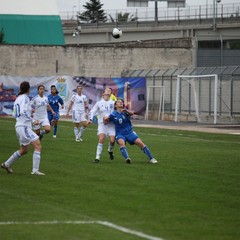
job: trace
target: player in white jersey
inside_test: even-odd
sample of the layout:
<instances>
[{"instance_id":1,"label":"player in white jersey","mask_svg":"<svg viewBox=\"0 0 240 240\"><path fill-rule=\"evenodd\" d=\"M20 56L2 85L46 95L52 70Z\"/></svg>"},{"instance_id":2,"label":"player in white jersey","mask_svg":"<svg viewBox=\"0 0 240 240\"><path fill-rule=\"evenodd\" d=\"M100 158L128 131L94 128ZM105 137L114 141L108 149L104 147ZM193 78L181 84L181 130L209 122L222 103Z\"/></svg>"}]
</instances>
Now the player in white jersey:
<instances>
[{"instance_id":1,"label":"player in white jersey","mask_svg":"<svg viewBox=\"0 0 240 240\"><path fill-rule=\"evenodd\" d=\"M49 133L51 129L47 113L47 110L51 111L54 116L55 114L55 113L49 104L48 99L46 96L44 96L45 87L43 85L39 85L38 88L38 95L33 98L31 102L31 103L33 110L33 117L34 119L39 121L39 124L37 125L33 125L33 128L37 135L38 135L40 139L40 141L44 134L45 134ZM44 130L40 130L43 126Z\"/></svg>"},{"instance_id":2,"label":"player in white jersey","mask_svg":"<svg viewBox=\"0 0 240 240\"><path fill-rule=\"evenodd\" d=\"M115 139L115 127L113 123L110 123L106 125L104 124L103 119L106 116L108 116L113 112L114 108L114 101L110 99L110 93L107 89L103 92L103 96L102 99L97 102L94 106L90 112L90 116L89 123L93 123L92 122L94 116L98 116L98 134L97 132L98 138L98 143L96 153L96 157L93 163L99 163L101 153L102 153L104 141L106 137L109 137L109 141L108 152L110 156L110 159L113 160L114 158L113 150Z\"/></svg>"},{"instance_id":3,"label":"player in white jersey","mask_svg":"<svg viewBox=\"0 0 240 240\"><path fill-rule=\"evenodd\" d=\"M33 165L31 174L36 175L46 175L38 170L39 168L41 156L41 144L38 136L32 129L32 123L38 126L39 122L35 120L31 117L31 106L30 101L28 96L30 89L29 82L24 81L20 85L20 91L17 98L14 103L13 115L16 119L16 123L15 128L18 139L20 145L20 149L13 153L8 160L1 164L1 167L9 173L13 172L11 165L22 156L26 154L28 150L28 146L31 144L34 148L33 157Z\"/></svg>"},{"instance_id":4,"label":"player in white jersey","mask_svg":"<svg viewBox=\"0 0 240 240\"><path fill-rule=\"evenodd\" d=\"M88 105L88 101L87 97L83 94L82 93L83 88L81 84L77 88L77 94L74 94L71 98L71 100L67 111L66 116L69 117L69 113L72 107L72 120L74 124L74 130L75 140L78 142L82 141L82 135L86 128L88 124L87 117L89 113ZM81 126L79 130L80 122L82 126Z\"/></svg>"}]
</instances>

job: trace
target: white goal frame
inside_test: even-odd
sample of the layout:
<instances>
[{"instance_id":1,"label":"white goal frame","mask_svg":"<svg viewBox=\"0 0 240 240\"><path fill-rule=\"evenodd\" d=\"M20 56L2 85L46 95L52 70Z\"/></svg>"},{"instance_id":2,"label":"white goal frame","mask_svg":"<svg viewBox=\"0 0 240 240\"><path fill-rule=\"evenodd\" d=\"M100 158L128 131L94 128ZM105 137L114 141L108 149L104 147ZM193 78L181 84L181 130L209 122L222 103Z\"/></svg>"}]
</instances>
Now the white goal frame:
<instances>
[{"instance_id":1,"label":"white goal frame","mask_svg":"<svg viewBox=\"0 0 240 240\"><path fill-rule=\"evenodd\" d=\"M175 115L175 122L179 121L178 120L179 102L180 82L180 79L182 79L186 80L189 84L193 86L193 90L195 106L195 109L198 122L201 122L199 115L199 106L196 89L194 83L195 85L195 78L205 78L210 77L214 78L214 124L217 124L217 104L218 86L218 75L216 74L210 74L208 75L178 75L177 77L176 96Z\"/></svg>"},{"instance_id":2,"label":"white goal frame","mask_svg":"<svg viewBox=\"0 0 240 240\"><path fill-rule=\"evenodd\" d=\"M165 87L163 86L147 86L147 100L145 116L145 120L148 120L149 110L149 105L150 93L150 89L156 88L160 88L160 94L159 103L158 116L157 120L160 120L160 116L163 116L161 117L162 121L164 118L164 111L165 95Z\"/></svg>"}]
</instances>

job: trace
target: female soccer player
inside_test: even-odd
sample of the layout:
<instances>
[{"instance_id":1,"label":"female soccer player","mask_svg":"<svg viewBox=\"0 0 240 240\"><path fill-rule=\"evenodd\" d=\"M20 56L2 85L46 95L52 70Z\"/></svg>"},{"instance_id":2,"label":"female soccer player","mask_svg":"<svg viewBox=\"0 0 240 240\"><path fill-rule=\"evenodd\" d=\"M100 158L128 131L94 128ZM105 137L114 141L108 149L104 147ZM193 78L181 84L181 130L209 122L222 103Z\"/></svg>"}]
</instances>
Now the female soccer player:
<instances>
[{"instance_id":1,"label":"female soccer player","mask_svg":"<svg viewBox=\"0 0 240 240\"><path fill-rule=\"evenodd\" d=\"M46 111L48 112L48 118L51 125L53 125L54 129L53 133L53 137L56 138L58 125L58 121L60 117L59 110L59 105L63 106L62 107L63 110L64 108L64 104L63 100L58 94L58 92L55 85L52 85L51 88L51 93L48 97L49 104L55 113L55 116L50 110Z\"/></svg>"},{"instance_id":2,"label":"female soccer player","mask_svg":"<svg viewBox=\"0 0 240 240\"><path fill-rule=\"evenodd\" d=\"M107 90L110 94L110 99L114 101L115 103L117 101L117 97L113 94L113 91L111 87L107 87L109 88L106 88L106 92Z\"/></svg>"},{"instance_id":3,"label":"female soccer player","mask_svg":"<svg viewBox=\"0 0 240 240\"><path fill-rule=\"evenodd\" d=\"M120 150L126 162L127 163L131 165L132 161L129 156L126 147L126 142L127 142L132 145L135 144L143 150L143 151L147 156L149 160L149 163L154 164L158 162L152 155L149 149L148 148L139 137L133 130L132 124L130 118L130 117L135 113L124 108L124 103L123 99L118 99L115 103L115 111L112 112L108 117L104 117L104 121L105 123L112 122L115 124L116 134L116 141L118 144L120 148Z\"/></svg>"},{"instance_id":4,"label":"female soccer player","mask_svg":"<svg viewBox=\"0 0 240 240\"><path fill-rule=\"evenodd\" d=\"M89 113L87 97L83 94L82 93L83 88L80 84L77 88L77 94L74 94L71 98L70 104L68 108L66 116L69 117L69 113L73 105L72 114L72 118L74 125L74 127L75 141L79 142L82 141L82 135L86 128L88 124L87 118ZM80 129L79 131L80 121L82 125Z\"/></svg>"},{"instance_id":5,"label":"female soccer player","mask_svg":"<svg viewBox=\"0 0 240 240\"><path fill-rule=\"evenodd\" d=\"M39 122L38 120L34 120L31 116L32 111L31 110L31 106L30 101L28 96L30 89L30 83L25 81L20 84L20 91L17 98L14 103L13 114L16 119L16 123L15 128L18 139L20 145L20 149L12 154L8 160L1 164L1 167L9 173L13 172L11 165L22 156L27 153L30 143L34 148L33 157L32 162L33 160L33 165L31 174L36 175L46 175L38 170L39 168L41 156L41 144L38 135L32 131L32 123L38 126Z\"/></svg>"},{"instance_id":6,"label":"female soccer player","mask_svg":"<svg viewBox=\"0 0 240 240\"><path fill-rule=\"evenodd\" d=\"M38 95L33 98L31 102L32 103L33 113L33 117L34 119L39 121L39 124L37 125L33 125L33 128L37 135L38 135L40 140L42 139L43 135L49 133L51 129L50 126L49 120L48 119L47 110L51 111L51 112L55 117L55 113L49 104L48 99L46 96L44 96L45 87L43 85L39 85L38 88ZM44 127L44 130L41 130L42 127Z\"/></svg>"},{"instance_id":7,"label":"female soccer player","mask_svg":"<svg viewBox=\"0 0 240 240\"><path fill-rule=\"evenodd\" d=\"M114 101L110 99L110 93L106 88L103 92L102 99L97 102L94 106L90 112L90 118L89 123L93 123L92 122L94 116L98 116L98 134L97 132L98 138L98 143L96 153L96 157L93 163L99 163L101 154L102 153L104 141L107 136L109 137L109 143L108 152L110 156L110 159L113 160L114 158L113 150L115 139L115 127L113 123L110 123L106 125L103 121L103 117L106 116L110 115L114 110Z\"/></svg>"}]
</instances>

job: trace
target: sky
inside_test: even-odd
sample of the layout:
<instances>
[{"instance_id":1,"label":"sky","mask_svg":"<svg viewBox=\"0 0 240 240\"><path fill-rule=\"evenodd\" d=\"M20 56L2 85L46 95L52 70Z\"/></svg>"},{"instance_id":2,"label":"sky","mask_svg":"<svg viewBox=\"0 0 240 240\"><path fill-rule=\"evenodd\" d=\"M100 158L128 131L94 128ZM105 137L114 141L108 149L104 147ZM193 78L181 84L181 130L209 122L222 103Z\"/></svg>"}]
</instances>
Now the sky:
<instances>
[{"instance_id":1,"label":"sky","mask_svg":"<svg viewBox=\"0 0 240 240\"><path fill-rule=\"evenodd\" d=\"M87 2L89 2L89 0L56 0L58 6L59 12L72 11L82 11L84 10L82 6L83 5ZM127 8L127 0L100 0L100 2L105 5L103 5L103 9L105 10L112 9L110 10L119 9L135 9L133 8ZM204 5L208 5L213 4L213 0L186 0L186 4L187 6ZM236 3L240 3L240 1L238 0L221 0L222 5L223 4ZM167 7L167 2L159 2L158 6L161 7ZM152 1L153 2L149 2L149 8L154 8L154 2Z\"/></svg>"}]
</instances>

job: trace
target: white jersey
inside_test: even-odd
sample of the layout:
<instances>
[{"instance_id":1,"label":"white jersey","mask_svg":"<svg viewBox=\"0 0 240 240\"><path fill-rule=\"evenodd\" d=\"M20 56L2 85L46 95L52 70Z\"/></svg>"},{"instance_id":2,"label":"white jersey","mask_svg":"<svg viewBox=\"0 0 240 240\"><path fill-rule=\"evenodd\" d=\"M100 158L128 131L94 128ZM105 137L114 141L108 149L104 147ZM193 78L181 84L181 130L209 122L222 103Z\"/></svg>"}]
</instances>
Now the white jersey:
<instances>
[{"instance_id":1,"label":"white jersey","mask_svg":"<svg viewBox=\"0 0 240 240\"><path fill-rule=\"evenodd\" d=\"M33 115L34 119L39 120L47 118L47 106L49 105L48 98L45 96L42 97L38 95L34 97L31 102L32 106L33 110L34 108L34 113Z\"/></svg>"},{"instance_id":2,"label":"white jersey","mask_svg":"<svg viewBox=\"0 0 240 240\"><path fill-rule=\"evenodd\" d=\"M108 116L113 112L114 108L114 103L116 103L112 100L111 99L107 101L103 99L102 99L96 103L92 109L90 113L90 119L92 120L94 116L98 116L98 121L99 123L103 123L103 117Z\"/></svg>"},{"instance_id":3,"label":"white jersey","mask_svg":"<svg viewBox=\"0 0 240 240\"><path fill-rule=\"evenodd\" d=\"M29 98L26 93L18 96L14 103L13 110L13 117L16 118L16 127L21 126L26 126L31 128L32 126L33 119L31 116L31 106Z\"/></svg>"},{"instance_id":4,"label":"white jersey","mask_svg":"<svg viewBox=\"0 0 240 240\"><path fill-rule=\"evenodd\" d=\"M82 93L80 97L78 94L74 94L71 98L71 100L73 103L73 105L72 110L78 113L85 113L85 102L87 102L87 97L84 95Z\"/></svg>"}]
</instances>

